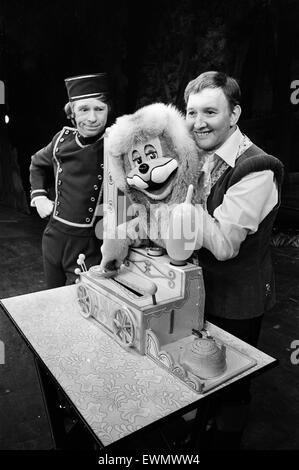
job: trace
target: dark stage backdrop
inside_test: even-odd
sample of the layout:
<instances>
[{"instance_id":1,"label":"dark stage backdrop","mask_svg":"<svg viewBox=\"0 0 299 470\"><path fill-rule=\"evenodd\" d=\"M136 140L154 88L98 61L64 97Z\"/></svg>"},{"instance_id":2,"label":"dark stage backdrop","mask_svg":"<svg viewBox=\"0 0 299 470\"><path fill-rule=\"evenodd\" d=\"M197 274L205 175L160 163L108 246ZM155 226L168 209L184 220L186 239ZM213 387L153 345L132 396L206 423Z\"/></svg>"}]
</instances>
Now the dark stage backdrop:
<instances>
[{"instance_id":1,"label":"dark stage backdrop","mask_svg":"<svg viewBox=\"0 0 299 470\"><path fill-rule=\"evenodd\" d=\"M117 115L133 111L138 107L157 101L172 102L184 112L183 93L187 82L205 70L214 69L225 71L239 79L243 93L243 110L241 128L259 145L282 160L290 173L299 172L298 103L291 96L299 76L299 36L297 32L299 17L299 2L294 0L162 0L149 2L124 0L59 0L46 1L2 0L0 4L0 78L5 84L5 105L0 105L0 181L2 189L0 200L11 185L9 181L8 161L12 162L12 154L19 167L27 199L29 194L28 169L32 153L47 144L53 136L66 122L63 111L66 95L63 79L68 76L107 70L110 74ZM11 119L7 125L4 121L5 113Z\"/></svg>"}]
</instances>

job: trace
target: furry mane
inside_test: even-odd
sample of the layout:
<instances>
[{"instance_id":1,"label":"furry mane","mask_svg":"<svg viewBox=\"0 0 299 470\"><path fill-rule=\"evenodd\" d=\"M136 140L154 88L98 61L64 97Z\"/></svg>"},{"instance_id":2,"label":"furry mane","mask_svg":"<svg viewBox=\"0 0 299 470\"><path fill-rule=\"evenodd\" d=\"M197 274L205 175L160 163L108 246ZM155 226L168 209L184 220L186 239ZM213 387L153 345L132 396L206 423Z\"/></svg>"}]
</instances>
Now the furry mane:
<instances>
[{"instance_id":1,"label":"furry mane","mask_svg":"<svg viewBox=\"0 0 299 470\"><path fill-rule=\"evenodd\" d=\"M166 105L162 103L154 103L140 109L133 114L120 116L116 121L109 129L105 141L105 151L107 152L111 169L113 179L118 188L125 193L131 194L132 190L127 186L124 158L133 146L139 143L142 143L152 138L163 136L171 145L174 156L179 162L179 167L177 178L184 190L191 184L196 185L200 176L201 161L197 148L187 128L183 114L172 105ZM178 196L179 187L175 191L177 198ZM136 196L136 191L133 190L134 195L133 200Z\"/></svg>"},{"instance_id":2,"label":"furry mane","mask_svg":"<svg viewBox=\"0 0 299 470\"><path fill-rule=\"evenodd\" d=\"M166 132L174 142L174 146L180 149L182 143L188 136L188 131L185 125L185 121L183 116L174 106L161 103L155 103L139 109L134 114L126 115L119 117L114 125L110 127L107 142L107 151L113 156L118 156L122 154L127 153L134 144L156 137Z\"/></svg>"}]
</instances>

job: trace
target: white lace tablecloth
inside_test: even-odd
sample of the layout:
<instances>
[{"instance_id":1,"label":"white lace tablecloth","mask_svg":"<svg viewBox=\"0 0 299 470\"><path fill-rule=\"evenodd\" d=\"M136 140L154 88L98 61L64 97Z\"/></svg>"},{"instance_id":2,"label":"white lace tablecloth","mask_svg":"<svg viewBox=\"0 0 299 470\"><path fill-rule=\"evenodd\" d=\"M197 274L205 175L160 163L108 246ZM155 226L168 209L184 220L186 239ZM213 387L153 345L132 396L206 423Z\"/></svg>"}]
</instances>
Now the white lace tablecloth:
<instances>
[{"instance_id":1,"label":"white lace tablecloth","mask_svg":"<svg viewBox=\"0 0 299 470\"><path fill-rule=\"evenodd\" d=\"M127 351L122 348L112 339L92 320L86 320L81 316L76 299L76 285L0 300L37 354L67 394L77 409L103 444L108 445L202 398L148 358L131 350ZM240 350L244 350L257 360L257 365L243 376L253 372L272 362L272 358L238 340L224 331L225 340L238 345ZM222 331L211 324L209 328L212 333Z\"/></svg>"}]
</instances>

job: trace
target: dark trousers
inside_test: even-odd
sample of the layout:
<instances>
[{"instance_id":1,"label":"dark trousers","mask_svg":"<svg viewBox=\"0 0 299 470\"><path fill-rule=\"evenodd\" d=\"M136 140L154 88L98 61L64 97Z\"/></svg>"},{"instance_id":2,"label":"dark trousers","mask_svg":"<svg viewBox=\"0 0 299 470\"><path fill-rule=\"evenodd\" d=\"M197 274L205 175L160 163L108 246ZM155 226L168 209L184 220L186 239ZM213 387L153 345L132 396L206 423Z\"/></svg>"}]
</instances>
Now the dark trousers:
<instances>
[{"instance_id":1,"label":"dark trousers","mask_svg":"<svg viewBox=\"0 0 299 470\"><path fill-rule=\"evenodd\" d=\"M218 317L209 314L206 319L210 322L244 341L252 346L257 347L263 316L241 320L230 319ZM228 391L223 393L223 401L230 403L239 403L237 402L249 404L251 400L250 391L250 379L245 378L229 387Z\"/></svg>"},{"instance_id":2,"label":"dark trousers","mask_svg":"<svg viewBox=\"0 0 299 470\"><path fill-rule=\"evenodd\" d=\"M211 315L207 315L206 319L217 326L255 347L257 346L263 315L253 318L240 320L223 318Z\"/></svg>"},{"instance_id":3,"label":"dark trousers","mask_svg":"<svg viewBox=\"0 0 299 470\"><path fill-rule=\"evenodd\" d=\"M249 406L251 401L250 384L251 379L246 377L231 385L222 391L221 395L216 396L212 404L213 414L216 420L218 430L224 432L227 436L235 434L240 439L248 418ZM263 316L250 319L240 320L222 318L209 315L206 319L226 331L255 347L257 346ZM223 434L219 433L220 439L224 440ZM234 445L231 441L229 445ZM218 446L217 442L214 446Z\"/></svg>"},{"instance_id":4,"label":"dark trousers","mask_svg":"<svg viewBox=\"0 0 299 470\"><path fill-rule=\"evenodd\" d=\"M42 242L43 260L46 283L48 288L54 288L75 283L77 276L73 271L79 267L77 263L78 255L82 253L85 255L85 263L88 268L93 265L99 264L101 260L101 249L102 241L96 238L93 230L90 231L89 236L85 236L69 233L65 233L60 231L50 223L49 223L44 232ZM77 231L74 227L74 233Z\"/></svg>"}]
</instances>

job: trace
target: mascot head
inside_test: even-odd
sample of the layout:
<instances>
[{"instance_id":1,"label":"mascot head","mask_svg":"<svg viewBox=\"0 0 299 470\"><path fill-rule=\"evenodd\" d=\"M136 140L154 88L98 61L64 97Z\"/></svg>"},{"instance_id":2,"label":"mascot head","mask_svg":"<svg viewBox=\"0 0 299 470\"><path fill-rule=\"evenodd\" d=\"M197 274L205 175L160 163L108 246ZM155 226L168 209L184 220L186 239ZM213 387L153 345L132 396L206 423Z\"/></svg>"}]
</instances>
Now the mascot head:
<instances>
[{"instance_id":1,"label":"mascot head","mask_svg":"<svg viewBox=\"0 0 299 470\"><path fill-rule=\"evenodd\" d=\"M105 149L108 154L111 175L117 187L126 194L135 202L146 204L181 202L185 198L189 184L193 184L195 188L199 188L198 182L201 175L202 162L196 146L187 129L183 115L173 106L160 103L156 103L140 109L133 114L121 116L109 130L105 143ZM200 202L201 196L198 190L194 195L194 202Z\"/></svg>"}]
</instances>

